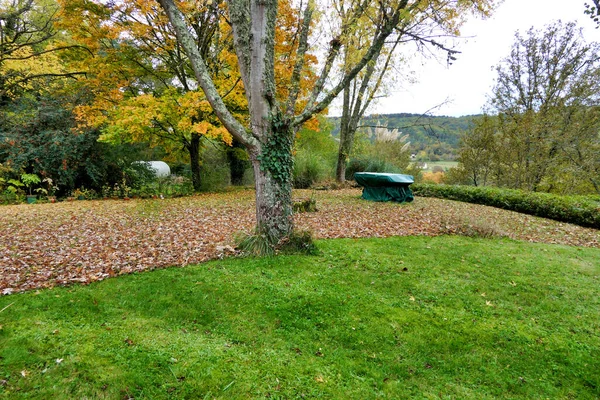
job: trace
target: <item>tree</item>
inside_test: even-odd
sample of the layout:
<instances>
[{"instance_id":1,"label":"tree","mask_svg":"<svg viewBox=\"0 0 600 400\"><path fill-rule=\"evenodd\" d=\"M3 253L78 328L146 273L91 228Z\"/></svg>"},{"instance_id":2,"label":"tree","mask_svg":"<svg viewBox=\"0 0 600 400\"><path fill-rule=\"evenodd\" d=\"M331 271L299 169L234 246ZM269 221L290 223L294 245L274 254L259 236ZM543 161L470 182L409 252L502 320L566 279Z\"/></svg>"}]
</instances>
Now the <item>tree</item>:
<instances>
[{"instance_id":1,"label":"tree","mask_svg":"<svg viewBox=\"0 0 600 400\"><path fill-rule=\"evenodd\" d=\"M106 181L112 166L107 156L106 145L97 142L99 133L97 129L87 129L75 133L76 123L72 105L83 100L76 98L81 94L73 93L68 87L58 92L48 93L41 92L34 95L25 95L5 107L0 119L0 161L10 164L15 170L52 179L53 185L58 186L61 195L65 195L77 187L82 186L99 189Z\"/></svg>"},{"instance_id":2,"label":"tree","mask_svg":"<svg viewBox=\"0 0 600 400\"><path fill-rule=\"evenodd\" d=\"M586 7L585 14L586 14L598 25L600 25L600 0L591 0L593 1L593 5L588 4L590 3L585 3L585 9Z\"/></svg>"},{"instance_id":3,"label":"tree","mask_svg":"<svg viewBox=\"0 0 600 400\"><path fill-rule=\"evenodd\" d=\"M511 54L497 68L498 78L493 92L490 107L500 115L502 137L500 145L504 152L511 152L510 163L506 164L506 170L511 176L511 186L535 191L553 188L552 178L549 173L557 163L567 160L563 157L567 148L577 144L577 151L583 153L586 148L599 139L587 133L585 141L573 140L573 135L581 139L579 126L589 126L585 118L597 106L600 99L600 46L596 43L585 43L580 29L573 23L564 24L558 22L549 26L542 32L530 29L524 38L517 32Z\"/></svg>"},{"instance_id":4,"label":"tree","mask_svg":"<svg viewBox=\"0 0 600 400\"><path fill-rule=\"evenodd\" d=\"M381 1L373 8L367 7L371 2L356 1L348 13L351 17L332 28L333 35L328 45L319 75L309 96L300 99L302 77L307 65L307 53L313 20L316 15L316 2L309 0L299 12L302 17L296 29L297 51L294 60L290 59L289 68L292 72L286 84L289 88L289 95L285 101L277 101L276 88L279 77L275 75L275 33L278 17L278 0L232 0L227 3L239 68L249 106L249 126L234 117L224 102L216 87L207 67L207 61L198 51L186 22L185 16L173 0L159 0L177 34L177 38L191 62L198 82L216 114L229 132L245 146L248 151L255 175L257 232L267 237L272 247L281 244L293 231L291 196L292 148L295 132L301 125L326 108L331 102L380 52L386 41L394 36L396 27L426 8L436 7L441 3L447 4L449 12L457 13L462 9L486 7L490 3L481 1L477 3L428 1ZM326 92L325 87L331 71L339 55L347 33L355 21L365 15L368 8L376 28L364 54L342 74L339 80ZM297 110L299 99L305 103L301 110Z\"/></svg>"},{"instance_id":5,"label":"tree","mask_svg":"<svg viewBox=\"0 0 600 400\"><path fill-rule=\"evenodd\" d=\"M600 46L596 43L584 43L580 30L573 23L563 24L558 22L540 31L530 29L525 37L517 33L510 55L497 67L498 76L489 107L497 116L484 116L470 133L466 134L461 144L460 159L463 169L471 174L473 184L487 183L534 191L584 193L592 191L599 193L600 147L600 62L599 58Z\"/></svg>"},{"instance_id":6,"label":"tree","mask_svg":"<svg viewBox=\"0 0 600 400\"><path fill-rule=\"evenodd\" d=\"M65 77L73 78L83 74L80 72L69 71L62 67L58 55L62 50L74 49L78 47L70 44L58 45L57 40L60 35L54 27L56 20L57 4L52 0L13 0L0 2L0 105L4 105L12 98L31 88L32 84L41 80L61 79Z\"/></svg>"},{"instance_id":7,"label":"tree","mask_svg":"<svg viewBox=\"0 0 600 400\"><path fill-rule=\"evenodd\" d=\"M200 156L204 138L218 139L231 146L232 136L223 128L200 91L192 71L165 15L155 1L107 2L96 1L62 0L61 27L70 31L77 42L86 47L94 57L74 59L75 63L88 71L85 83L95 95L93 103L78 107L79 119L86 124L104 128L100 140L112 143L146 143L164 148L172 157L181 154L188 157L194 189L201 190ZM212 60L210 73L228 105L240 119L244 119L247 108L231 47L231 31L225 23L221 0L208 5L190 4L185 8L198 50L204 57Z\"/></svg>"},{"instance_id":8,"label":"tree","mask_svg":"<svg viewBox=\"0 0 600 400\"><path fill-rule=\"evenodd\" d=\"M499 150L496 141L496 117L485 115L474 121L474 127L463 135L461 139L459 156L458 160L468 179L469 183L475 186L484 186L488 184L488 180L492 174L495 165L497 161L496 155Z\"/></svg>"},{"instance_id":9,"label":"tree","mask_svg":"<svg viewBox=\"0 0 600 400\"><path fill-rule=\"evenodd\" d=\"M428 46L439 48L447 52L448 62L454 59L454 55L459 52L447 47L436 40L439 35L457 34L456 30L460 24L458 14L450 17L444 13L444 9L449 5L441 2L437 6L419 13L413 18L404 20L395 28L397 33L396 37L384 46L373 58L366 68L357 75L343 91L342 115L340 121L340 142L336 170L336 181L341 182L345 181L347 163L352 150L354 138L360 122L374 99L382 94L391 83L388 77L388 85L384 84L386 76L392 67L398 69L399 60L396 54L400 45L409 42L413 42L422 50ZM376 27L369 23L371 17L367 14L364 19L354 22L355 28L349 32L343 51L343 69L352 65L356 58L362 56L364 49ZM345 2L333 2L342 19L348 18Z\"/></svg>"}]
</instances>

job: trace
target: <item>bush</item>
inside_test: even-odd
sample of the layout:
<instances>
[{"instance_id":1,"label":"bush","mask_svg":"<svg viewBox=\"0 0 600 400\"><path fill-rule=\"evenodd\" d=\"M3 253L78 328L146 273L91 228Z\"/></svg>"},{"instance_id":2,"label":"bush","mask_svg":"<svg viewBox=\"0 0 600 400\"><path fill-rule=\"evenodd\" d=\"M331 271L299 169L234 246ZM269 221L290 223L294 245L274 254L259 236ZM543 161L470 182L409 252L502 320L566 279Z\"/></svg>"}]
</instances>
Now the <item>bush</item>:
<instances>
[{"instance_id":1,"label":"bush","mask_svg":"<svg viewBox=\"0 0 600 400\"><path fill-rule=\"evenodd\" d=\"M316 200L313 196L311 198L299 200L294 200L292 206L294 213L318 212L316 205Z\"/></svg>"},{"instance_id":2,"label":"bush","mask_svg":"<svg viewBox=\"0 0 600 400\"><path fill-rule=\"evenodd\" d=\"M491 206L559 221L600 229L600 203L591 196L562 196L544 193L528 192L519 190L485 187L462 186L454 185L412 184L411 189L416 196L441 198Z\"/></svg>"},{"instance_id":3,"label":"bush","mask_svg":"<svg viewBox=\"0 0 600 400\"><path fill-rule=\"evenodd\" d=\"M323 179L327 173L327 164L322 157L309 151L303 150L299 150L296 155L294 162L293 173L293 187L299 189L305 189L310 187L315 183Z\"/></svg>"},{"instance_id":4,"label":"bush","mask_svg":"<svg viewBox=\"0 0 600 400\"><path fill-rule=\"evenodd\" d=\"M371 172L380 173L384 172L391 173L399 173L401 172L399 168L391 164L390 164L379 158L369 157L358 157L350 160L346 169L346 179L350 180L354 179L354 173L359 172Z\"/></svg>"}]
</instances>

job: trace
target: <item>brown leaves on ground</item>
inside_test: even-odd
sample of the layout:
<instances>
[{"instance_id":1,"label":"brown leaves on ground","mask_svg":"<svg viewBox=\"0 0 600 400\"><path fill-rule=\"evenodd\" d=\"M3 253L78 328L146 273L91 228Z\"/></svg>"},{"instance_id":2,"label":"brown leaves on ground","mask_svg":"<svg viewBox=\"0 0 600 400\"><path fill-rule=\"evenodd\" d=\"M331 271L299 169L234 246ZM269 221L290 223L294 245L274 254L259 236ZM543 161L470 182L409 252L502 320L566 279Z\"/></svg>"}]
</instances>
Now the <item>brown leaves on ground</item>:
<instances>
[{"instance_id":1,"label":"brown leaves on ground","mask_svg":"<svg viewBox=\"0 0 600 400\"><path fill-rule=\"evenodd\" d=\"M253 191L244 190L227 193L202 195L185 198L161 200L103 201L81 201L50 204L0 206L0 293L5 294L37 288L76 283L87 283L116 275L176 265L181 266L196 263L226 255L234 233L241 230L249 232L255 224ZM299 214L295 217L297 228L311 230L317 238L374 237L417 235L436 235L463 231L463 225L473 222L492 232L504 232L513 239L593 247L600 247L600 231L483 206L429 198L416 198L412 204L374 203L360 199L360 191L355 189L323 192L299 191L298 197L316 196L318 212Z\"/></svg>"}]
</instances>

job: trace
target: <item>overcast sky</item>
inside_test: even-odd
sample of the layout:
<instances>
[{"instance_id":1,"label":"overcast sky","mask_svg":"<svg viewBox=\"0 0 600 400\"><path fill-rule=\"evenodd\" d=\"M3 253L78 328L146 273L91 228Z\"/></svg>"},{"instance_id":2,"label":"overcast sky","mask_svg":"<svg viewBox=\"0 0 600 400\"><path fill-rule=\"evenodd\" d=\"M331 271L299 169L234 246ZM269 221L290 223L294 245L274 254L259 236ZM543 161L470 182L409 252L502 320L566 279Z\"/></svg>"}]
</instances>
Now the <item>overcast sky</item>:
<instances>
[{"instance_id":1,"label":"overcast sky","mask_svg":"<svg viewBox=\"0 0 600 400\"><path fill-rule=\"evenodd\" d=\"M550 22L560 19L564 22L577 20L579 26L583 27L585 36L588 41L600 41L600 33L588 16L584 14L586 0L505 0L497 9L493 16L487 20L473 19L468 21L461 30L462 37L472 37L458 42L458 48L462 53L458 55L458 60L448 67L445 62L445 56L441 56L442 62L431 60L415 60L413 65L418 83L396 88L390 97L379 100L379 103L371 108L370 113L424 113L449 98L450 103L432 111L434 115L462 116L480 113L493 84L496 75L492 68L508 55L514 39L514 33L518 30L524 33L532 26L541 29Z\"/></svg>"}]
</instances>

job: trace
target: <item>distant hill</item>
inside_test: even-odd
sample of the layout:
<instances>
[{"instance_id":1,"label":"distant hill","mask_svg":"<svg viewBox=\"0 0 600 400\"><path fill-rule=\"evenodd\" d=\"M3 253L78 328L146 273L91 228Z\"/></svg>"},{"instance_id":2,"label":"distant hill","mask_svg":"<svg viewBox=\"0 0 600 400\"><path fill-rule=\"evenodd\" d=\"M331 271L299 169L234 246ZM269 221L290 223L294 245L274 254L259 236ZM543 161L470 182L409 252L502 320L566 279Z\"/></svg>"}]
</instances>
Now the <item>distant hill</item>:
<instances>
[{"instance_id":1,"label":"distant hill","mask_svg":"<svg viewBox=\"0 0 600 400\"><path fill-rule=\"evenodd\" d=\"M387 114L371 115L363 118L360 125L366 130L370 127L381 126L391 129L396 129L409 136L411 153L420 154L420 158L430 160L434 159L453 160L456 156L461 133L469 130L472 125L472 121L477 115L457 117L443 116L432 116L405 113ZM330 119L334 125L332 135L338 137L340 117L331 117Z\"/></svg>"}]
</instances>

